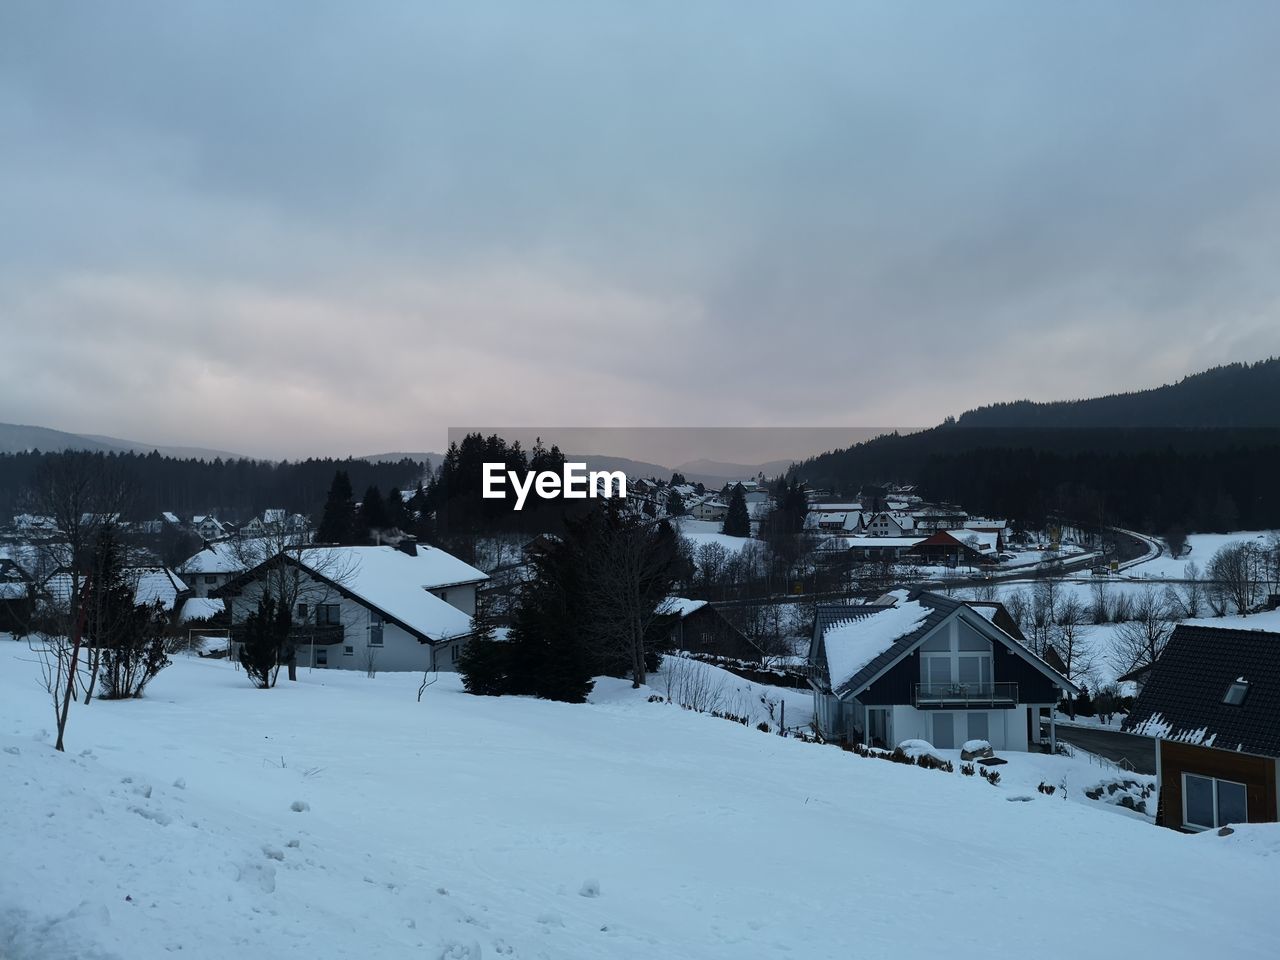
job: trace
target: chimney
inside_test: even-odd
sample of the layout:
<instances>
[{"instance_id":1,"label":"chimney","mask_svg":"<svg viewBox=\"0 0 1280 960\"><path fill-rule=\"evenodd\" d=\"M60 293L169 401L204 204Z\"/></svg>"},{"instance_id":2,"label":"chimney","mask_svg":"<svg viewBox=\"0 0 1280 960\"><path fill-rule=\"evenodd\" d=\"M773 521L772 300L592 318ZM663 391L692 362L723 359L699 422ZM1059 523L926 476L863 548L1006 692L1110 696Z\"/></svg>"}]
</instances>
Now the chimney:
<instances>
[{"instance_id":1,"label":"chimney","mask_svg":"<svg viewBox=\"0 0 1280 960\"><path fill-rule=\"evenodd\" d=\"M412 557L417 557L417 541L416 537L405 535L400 538L396 545L397 549Z\"/></svg>"}]
</instances>

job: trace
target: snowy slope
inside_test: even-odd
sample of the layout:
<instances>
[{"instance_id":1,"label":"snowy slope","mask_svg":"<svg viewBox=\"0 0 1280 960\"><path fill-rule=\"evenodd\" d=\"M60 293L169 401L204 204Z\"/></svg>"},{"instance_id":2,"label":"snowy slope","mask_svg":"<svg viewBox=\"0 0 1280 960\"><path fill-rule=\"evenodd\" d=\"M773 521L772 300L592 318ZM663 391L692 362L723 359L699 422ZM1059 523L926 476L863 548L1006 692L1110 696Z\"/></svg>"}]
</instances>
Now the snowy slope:
<instances>
[{"instance_id":1,"label":"snowy slope","mask_svg":"<svg viewBox=\"0 0 1280 960\"><path fill-rule=\"evenodd\" d=\"M1041 956L1070 948L1079 938L1053 918L1069 917L1115 956L1273 957L1280 919L1273 907L1280 867L1275 827L1234 838L1188 837L1054 798L1009 803L1010 790L968 778L865 759L653 702L617 681L602 682L591 705L471 698L443 679L418 704L414 677L315 671L274 691L255 691L229 663L180 658L138 701L81 706L73 714L65 756L49 748L50 711L25 644L0 640L0 777L6 808L0 823L0 955L6 960L128 957L418 958L836 958Z\"/></svg>"}]
</instances>

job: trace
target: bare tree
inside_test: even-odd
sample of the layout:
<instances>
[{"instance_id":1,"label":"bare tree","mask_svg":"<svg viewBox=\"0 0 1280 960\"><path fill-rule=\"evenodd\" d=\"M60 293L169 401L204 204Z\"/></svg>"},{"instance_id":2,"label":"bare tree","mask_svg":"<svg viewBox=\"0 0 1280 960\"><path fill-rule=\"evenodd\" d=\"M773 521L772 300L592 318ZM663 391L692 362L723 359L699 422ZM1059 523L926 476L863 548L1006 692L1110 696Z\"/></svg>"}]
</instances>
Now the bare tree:
<instances>
[{"instance_id":1,"label":"bare tree","mask_svg":"<svg viewBox=\"0 0 1280 960\"><path fill-rule=\"evenodd\" d=\"M1063 662L1067 678L1078 684L1092 679L1097 663L1097 659L1087 626L1088 614L1084 605L1072 591L1062 597L1055 610L1052 643Z\"/></svg>"},{"instance_id":2,"label":"bare tree","mask_svg":"<svg viewBox=\"0 0 1280 960\"><path fill-rule=\"evenodd\" d=\"M1111 615L1111 610L1109 602L1109 590L1110 584L1106 578L1096 578L1091 585L1092 599L1089 613L1091 622L1097 626L1109 622Z\"/></svg>"},{"instance_id":3,"label":"bare tree","mask_svg":"<svg viewBox=\"0 0 1280 960\"><path fill-rule=\"evenodd\" d=\"M1195 618L1202 615L1206 603L1205 592L1205 585L1201 577L1198 565L1193 561L1189 561L1184 567L1183 579L1181 583L1171 585L1169 591L1171 606L1175 607L1181 618Z\"/></svg>"},{"instance_id":4,"label":"bare tree","mask_svg":"<svg viewBox=\"0 0 1280 960\"><path fill-rule=\"evenodd\" d=\"M43 629L41 642L35 647L41 658L43 683L53 702L57 729L56 750L64 750L65 731L75 693L85 635L85 589L93 561L93 547L101 530L117 522L131 488L124 476L103 456L78 452L67 452L49 457L42 463L28 496L29 511L48 518L54 533L40 544L42 568L60 571L45 579L39 615Z\"/></svg>"},{"instance_id":5,"label":"bare tree","mask_svg":"<svg viewBox=\"0 0 1280 960\"><path fill-rule=\"evenodd\" d=\"M1226 610L1229 605L1234 606L1237 613L1242 616L1247 615L1260 602L1263 585L1266 579L1266 563L1263 550L1255 543L1245 541L1224 545L1214 555L1206 572L1211 585L1211 593L1216 596L1218 609Z\"/></svg>"},{"instance_id":6,"label":"bare tree","mask_svg":"<svg viewBox=\"0 0 1280 960\"><path fill-rule=\"evenodd\" d=\"M1118 673L1125 673L1138 667L1152 665L1161 657L1174 627L1174 621L1165 598L1149 587L1141 592L1133 605L1133 614L1131 619L1121 624L1116 630L1113 651L1113 664Z\"/></svg>"}]
</instances>

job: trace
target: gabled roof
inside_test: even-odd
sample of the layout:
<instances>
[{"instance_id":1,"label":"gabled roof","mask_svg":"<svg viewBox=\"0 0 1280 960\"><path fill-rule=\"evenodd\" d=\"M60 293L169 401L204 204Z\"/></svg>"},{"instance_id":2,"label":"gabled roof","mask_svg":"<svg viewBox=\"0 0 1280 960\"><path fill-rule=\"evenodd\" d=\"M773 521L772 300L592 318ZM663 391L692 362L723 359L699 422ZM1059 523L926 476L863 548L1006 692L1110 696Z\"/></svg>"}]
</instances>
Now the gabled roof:
<instances>
[{"instance_id":1,"label":"gabled roof","mask_svg":"<svg viewBox=\"0 0 1280 960\"><path fill-rule=\"evenodd\" d=\"M393 546L322 546L287 552L283 559L300 566L340 594L363 604L425 642L436 642L470 634L471 616L428 591L488 580L486 574L442 550L416 545L413 554ZM259 565L215 592L220 597L236 594L249 582L255 579L263 565Z\"/></svg>"},{"instance_id":2,"label":"gabled roof","mask_svg":"<svg viewBox=\"0 0 1280 960\"><path fill-rule=\"evenodd\" d=\"M1125 731L1218 749L1280 758L1280 633L1179 624L1174 630L1163 654L1147 675L1141 694L1123 725ZM1238 706L1223 702L1228 690L1237 680L1247 684L1247 691Z\"/></svg>"},{"instance_id":3,"label":"gabled roof","mask_svg":"<svg viewBox=\"0 0 1280 960\"><path fill-rule=\"evenodd\" d=\"M810 662L826 669L830 687L837 697L856 695L912 651L937 628L962 611L968 611L972 625L1023 658L1063 689L1076 693L1077 688L1065 677L1015 638L1001 629L986 616L959 600L923 590L912 591L905 599L890 594L880 600L898 600L893 604L883 602L862 607L819 605L815 621L815 632L810 654ZM840 661L841 674L850 666L856 667L844 681L834 672L831 652L827 647L829 639L857 646L859 655L848 662ZM869 618L856 629L841 631L842 623L853 618ZM859 657L868 658L858 667Z\"/></svg>"}]
</instances>

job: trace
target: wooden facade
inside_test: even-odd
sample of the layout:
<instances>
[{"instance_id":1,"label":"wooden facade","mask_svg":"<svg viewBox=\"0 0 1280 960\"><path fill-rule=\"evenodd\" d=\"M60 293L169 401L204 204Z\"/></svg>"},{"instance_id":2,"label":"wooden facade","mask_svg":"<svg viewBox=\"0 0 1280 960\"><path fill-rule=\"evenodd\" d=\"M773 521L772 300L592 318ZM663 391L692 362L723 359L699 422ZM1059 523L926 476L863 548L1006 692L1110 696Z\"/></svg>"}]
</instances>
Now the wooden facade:
<instances>
[{"instance_id":1,"label":"wooden facade","mask_svg":"<svg viewBox=\"0 0 1280 960\"><path fill-rule=\"evenodd\" d=\"M1277 760L1271 758L1180 743L1175 741L1159 740L1157 746L1160 797L1157 824L1178 829L1186 829L1183 814L1183 773L1244 784L1246 788L1248 822L1276 822L1280 817L1278 806Z\"/></svg>"}]
</instances>

